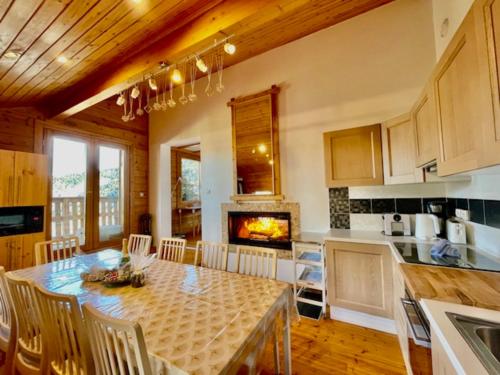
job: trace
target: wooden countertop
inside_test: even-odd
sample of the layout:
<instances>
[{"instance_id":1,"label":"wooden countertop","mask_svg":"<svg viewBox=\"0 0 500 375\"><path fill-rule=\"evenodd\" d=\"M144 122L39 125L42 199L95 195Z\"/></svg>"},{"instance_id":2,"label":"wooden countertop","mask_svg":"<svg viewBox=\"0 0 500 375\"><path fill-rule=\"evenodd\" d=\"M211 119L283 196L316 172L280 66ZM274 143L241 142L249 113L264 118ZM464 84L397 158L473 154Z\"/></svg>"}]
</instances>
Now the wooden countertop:
<instances>
[{"instance_id":1,"label":"wooden countertop","mask_svg":"<svg viewBox=\"0 0 500 375\"><path fill-rule=\"evenodd\" d=\"M500 311L500 273L479 271L444 267L401 263L400 268L402 273L407 287L416 300L424 298L485 308Z\"/></svg>"}]
</instances>

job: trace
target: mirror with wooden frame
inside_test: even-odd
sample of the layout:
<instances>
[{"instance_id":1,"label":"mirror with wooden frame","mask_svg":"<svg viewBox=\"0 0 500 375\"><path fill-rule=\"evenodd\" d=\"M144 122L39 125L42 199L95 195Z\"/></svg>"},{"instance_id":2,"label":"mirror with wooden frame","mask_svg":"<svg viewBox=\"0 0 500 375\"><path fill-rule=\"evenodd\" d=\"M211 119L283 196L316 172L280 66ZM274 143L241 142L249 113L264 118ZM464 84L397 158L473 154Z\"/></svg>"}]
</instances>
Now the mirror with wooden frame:
<instances>
[{"instance_id":1,"label":"mirror with wooden frame","mask_svg":"<svg viewBox=\"0 0 500 375\"><path fill-rule=\"evenodd\" d=\"M280 91L278 86L273 85L270 89L256 94L232 99L228 104L232 111L232 137L233 159L233 200L282 200L280 181L279 134L278 129L277 96Z\"/></svg>"}]
</instances>

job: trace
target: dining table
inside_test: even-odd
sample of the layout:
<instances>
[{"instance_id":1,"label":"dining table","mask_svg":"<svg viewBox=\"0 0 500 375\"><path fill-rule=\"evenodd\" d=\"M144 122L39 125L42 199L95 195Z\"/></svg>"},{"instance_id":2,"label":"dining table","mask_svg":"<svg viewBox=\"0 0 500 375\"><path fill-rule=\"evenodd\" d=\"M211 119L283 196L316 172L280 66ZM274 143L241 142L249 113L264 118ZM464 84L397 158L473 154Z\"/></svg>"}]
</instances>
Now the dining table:
<instances>
[{"instance_id":1,"label":"dining table","mask_svg":"<svg viewBox=\"0 0 500 375\"><path fill-rule=\"evenodd\" d=\"M98 252L75 256L69 259L14 271L16 276L28 279L52 292L75 295L80 304L89 303L102 312L116 318L139 322L142 328L154 374L235 374L250 356L263 349L268 339L278 334L282 339L284 374L291 374L292 369L291 358L290 323L295 313L292 290L289 283L156 259L146 271L146 285L137 289L130 285L110 287L100 282L82 281L81 274L96 268L114 269L119 265L122 257L119 251L107 249Z\"/></svg>"}]
</instances>

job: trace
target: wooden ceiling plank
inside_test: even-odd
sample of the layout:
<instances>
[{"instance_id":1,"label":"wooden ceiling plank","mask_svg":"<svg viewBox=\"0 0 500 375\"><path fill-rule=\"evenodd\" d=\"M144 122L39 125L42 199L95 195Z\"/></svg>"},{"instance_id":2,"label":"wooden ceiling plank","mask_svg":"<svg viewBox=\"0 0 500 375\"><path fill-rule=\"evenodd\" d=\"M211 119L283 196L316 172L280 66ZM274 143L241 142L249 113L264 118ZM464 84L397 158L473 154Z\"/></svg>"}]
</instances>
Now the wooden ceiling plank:
<instances>
[{"instance_id":1,"label":"wooden ceiling plank","mask_svg":"<svg viewBox=\"0 0 500 375\"><path fill-rule=\"evenodd\" d=\"M66 0L54 2L52 1L44 3L41 9L39 9L28 24L23 29L18 35L12 43L10 48L22 54L24 54L57 18L71 0ZM3 77L12 67L18 60L0 59L0 77Z\"/></svg>"},{"instance_id":2,"label":"wooden ceiling plank","mask_svg":"<svg viewBox=\"0 0 500 375\"><path fill-rule=\"evenodd\" d=\"M15 0L0 0L0 22L2 22L4 18L14 1Z\"/></svg>"},{"instance_id":3,"label":"wooden ceiling plank","mask_svg":"<svg viewBox=\"0 0 500 375\"><path fill-rule=\"evenodd\" d=\"M34 14L39 10L39 6L42 4L43 0L16 0L10 7L0 23L0 55L7 51L18 35L29 22Z\"/></svg>"},{"instance_id":4,"label":"wooden ceiling plank","mask_svg":"<svg viewBox=\"0 0 500 375\"><path fill-rule=\"evenodd\" d=\"M82 53L79 62L84 62L84 64L75 64L60 77L49 76L50 81L47 85L41 84L42 89L37 92L35 87L32 91L33 95L29 98L36 101L37 98L49 92L56 90L62 86L68 87L95 71L97 62L99 65L112 62L116 64L123 60L126 56L121 57L120 54L117 55L110 53L118 50L127 52L136 43L135 39L129 38L129 33L133 34L138 33L145 36L146 40L154 35L158 31L155 29L150 29L146 26L153 23L154 19L147 18L127 28L127 34L117 32L117 37L111 40L105 41L98 41L91 47L85 49ZM180 14L171 14L175 9L166 10L165 14L159 14L160 18L172 20L162 27L163 33L167 34L189 22L207 10L207 6L212 8L214 1L206 1L206 7L200 6L200 1L191 0L190 7L187 12L189 15L183 16L181 22L176 22ZM158 13L150 15L155 18L158 18ZM182 9L180 15L186 12Z\"/></svg>"},{"instance_id":5,"label":"wooden ceiling plank","mask_svg":"<svg viewBox=\"0 0 500 375\"><path fill-rule=\"evenodd\" d=\"M61 42L68 30L71 30L72 26L79 21L81 14L86 14L90 10L95 10L99 0L93 0L91 1L74 1L63 11L58 20L49 27L44 33L17 62L0 80L0 92L3 100L12 95L26 80L24 75L30 68L36 64L42 64L47 59L54 60L64 49L67 45L63 46Z\"/></svg>"},{"instance_id":6,"label":"wooden ceiling plank","mask_svg":"<svg viewBox=\"0 0 500 375\"><path fill-rule=\"evenodd\" d=\"M54 60L50 61L35 75L20 88L10 99L12 101L18 101L38 88L42 89L47 86L42 84L55 81L58 72L63 75L84 59L82 51L94 48L99 48L101 42L100 38L106 35L111 40L121 32L114 29L117 24L121 24L137 17L141 14L143 8L135 9L124 7L119 3L110 1L107 10L99 13L104 15L96 21L95 18L87 17L80 23L75 26L75 33L82 29L87 31L79 36L70 46L65 49L65 53L70 60L68 64L62 65ZM157 0L156 6L163 1Z\"/></svg>"}]
</instances>

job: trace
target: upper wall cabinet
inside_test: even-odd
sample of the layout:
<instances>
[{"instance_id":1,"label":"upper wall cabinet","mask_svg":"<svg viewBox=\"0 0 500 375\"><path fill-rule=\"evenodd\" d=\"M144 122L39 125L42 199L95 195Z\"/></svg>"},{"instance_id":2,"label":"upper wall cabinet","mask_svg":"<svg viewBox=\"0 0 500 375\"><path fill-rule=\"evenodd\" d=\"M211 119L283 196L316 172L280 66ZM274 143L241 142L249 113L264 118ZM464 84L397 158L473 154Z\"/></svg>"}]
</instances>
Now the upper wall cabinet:
<instances>
[{"instance_id":1,"label":"upper wall cabinet","mask_svg":"<svg viewBox=\"0 0 500 375\"><path fill-rule=\"evenodd\" d=\"M384 181L382 163L381 130L380 124L324 133L324 145L326 174L325 178L327 187L352 186L377 185L382 185Z\"/></svg>"},{"instance_id":2,"label":"upper wall cabinet","mask_svg":"<svg viewBox=\"0 0 500 375\"><path fill-rule=\"evenodd\" d=\"M433 161L438 159L439 151L438 130L436 120L436 110L432 85L428 85L425 89L421 96L415 104L411 111L411 119L413 128L415 144L415 158L416 166L420 167Z\"/></svg>"},{"instance_id":3,"label":"upper wall cabinet","mask_svg":"<svg viewBox=\"0 0 500 375\"><path fill-rule=\"evenodd\" d=\"M415 136L410 115L406 114L382 123L383 164L385 184L398 184L423 182L423 169L416 169L415 152Z\"/></svg>"},{"instance_id":4,"label":"upper wall cabinet","mask_svg":"<svg viewBox=\"0 0 500 375\"><path fill-rule=\"evenodd\" d=\"M478 168L480 164L479 159L482 138L481 133L489 120L492 109L486 94L490 91L484 84L484 77L481 71L482 67L481 57L479 53L478 38L474 13L470 11L459 28L439 62L432 79L436 98L437 119L440 145L440 156L438 160L438 174L442 176L463 172Z\"/></svg>"},{"instance_id":5,"label":"upper wall cabinet","mask_svg":"<svg viewBox=\"0 0 500 375\"><path fill-rule=\"evenodd\" d=\"M47 190L48 168L47 159L46 155L12 151L0 150L0 162L2 166L0 173L0 207L19 206L29 206L46 205L47 199Z\"/></svg>"},{"instance_id":6,"label":"upper wall cabinet","mask_svg":"<svg viewBox=\"0 0 500 375\"><path fill-rule=\"evenodd\" d=\"M280 90L278 86L272 86L272 88L257 94L233 99L228 103L232 111L233 159L234 193L233 200L281 199L280 172L279 141L277 106L277 96Z\"/></svg>"},{"instance_id":7,"label":"upper wall cabinet","mask_svg":"<svg viewBox=\"0 0 500 375\"><path fill-rule=\"evenodd\" d=\"M481 149L481 166L487 166L500 163L500 69L500 0L477 0L473 7L477 27L479 50L479 57L484 61L481 63L482 73L482 77L485 77L488 87L484 92L491 95L484 97L484 99L492 109L485 113L483 136L483 145Z\"/></svg>"}]
</instances>

